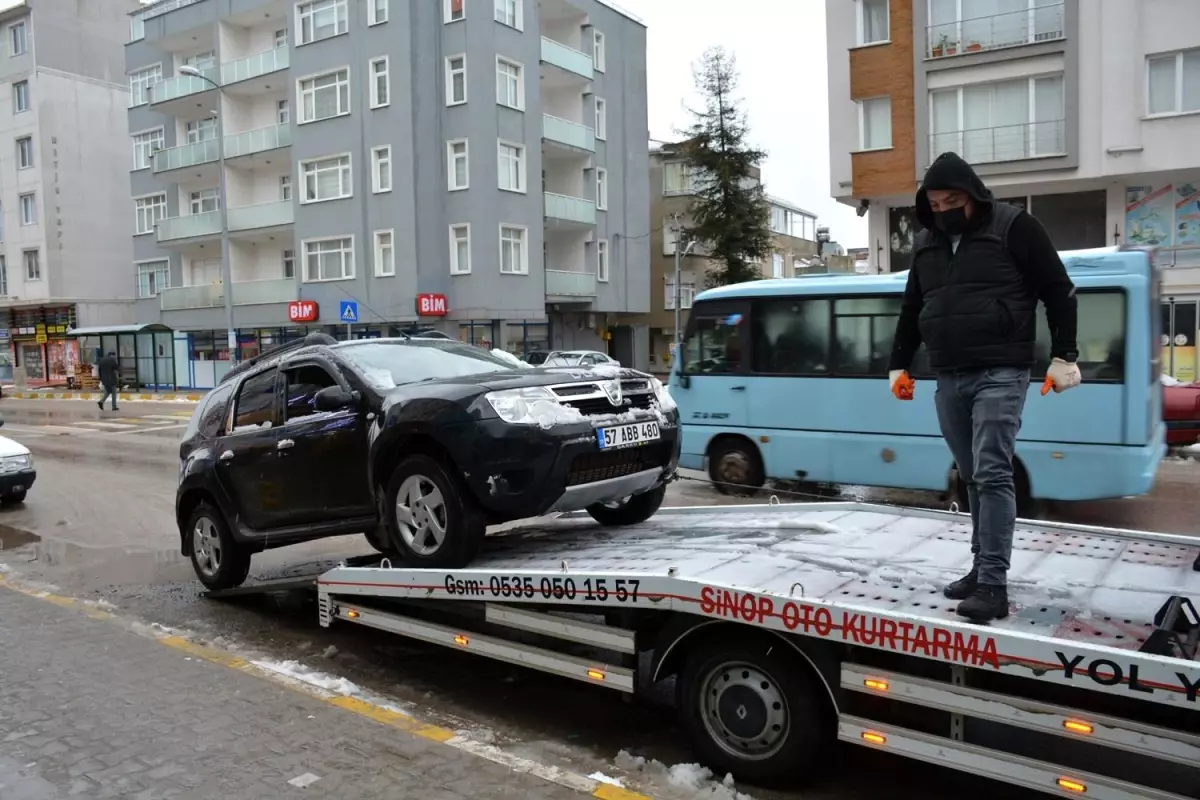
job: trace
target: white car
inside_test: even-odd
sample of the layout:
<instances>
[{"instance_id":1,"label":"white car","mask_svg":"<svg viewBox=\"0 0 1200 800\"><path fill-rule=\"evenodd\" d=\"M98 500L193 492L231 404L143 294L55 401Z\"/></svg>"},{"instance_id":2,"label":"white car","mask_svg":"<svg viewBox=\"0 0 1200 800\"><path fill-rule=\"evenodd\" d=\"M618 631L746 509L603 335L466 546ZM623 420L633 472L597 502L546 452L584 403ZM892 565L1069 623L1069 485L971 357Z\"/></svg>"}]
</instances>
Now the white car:
<instances>
[{"instance_id":1,"label":"white car","mask_svg":"<svg viewBox=\"0 0 1200 800\"><path fill-rule=\"evenodd\" d=\"M561 351L553 351L548 358L536 366L543 367L552 367L575 366L589 367L603 365L608 365L620 368L620 362L601 352L581 350Z\"/></svg>"},{"instance_id":2,"label":"white car","mask_svg":"<svg viewBox=\"0 0 1200 800\"><path fill-rule=\"evenodd\" d=\"M0 436L0 501L12 503L22 503L36 478L32 455L27 447L7 437ZM0 427L4 420L0 417Z\"/></svg>"}]
</instances>

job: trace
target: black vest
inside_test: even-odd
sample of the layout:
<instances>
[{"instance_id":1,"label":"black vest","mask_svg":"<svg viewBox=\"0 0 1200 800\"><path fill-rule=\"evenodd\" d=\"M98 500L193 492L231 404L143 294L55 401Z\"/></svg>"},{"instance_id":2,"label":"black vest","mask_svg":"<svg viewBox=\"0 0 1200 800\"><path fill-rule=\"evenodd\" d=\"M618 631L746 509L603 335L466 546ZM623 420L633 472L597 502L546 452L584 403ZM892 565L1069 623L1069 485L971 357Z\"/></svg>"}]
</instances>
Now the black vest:
<instances>
[{"instance_id":1,"label":"black vest","mask_svg":"<svg viewBox=\"0 0 1200 800\"><path fill-rule=\"evenodd\" d=\"M1035 291L1011 256L1007 244L1010 227L1022 211L1014 206L994 201L990 217L984 225L963 235L955 253L948 238L928 230L921 231L915 240L911 268L916 270L924 302L918 319L921 335L934 371L1005 366L1031 366L1034 362L1037 298Z\"/></svg>"}]
</instances>

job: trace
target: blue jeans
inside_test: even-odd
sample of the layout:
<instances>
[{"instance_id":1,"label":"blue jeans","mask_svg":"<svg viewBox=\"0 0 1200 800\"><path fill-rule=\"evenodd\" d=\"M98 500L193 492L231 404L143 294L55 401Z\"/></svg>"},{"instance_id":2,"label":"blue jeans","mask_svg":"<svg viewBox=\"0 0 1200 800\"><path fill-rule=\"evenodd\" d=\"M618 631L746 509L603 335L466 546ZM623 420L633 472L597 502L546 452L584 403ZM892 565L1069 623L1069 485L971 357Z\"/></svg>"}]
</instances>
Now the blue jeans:
<instances>
[{"instance_id":1,"label":"blue jeans","mask_svg":"<svg viewBox=\"0 0 1200 800\"><path fill-rule=\"evenodd\" d=\"M955 461L960 479L967 485L973 531L971 549L981 584L1006 586L1017 510L1012 460L1030 380L1030 369L1014 367L992 367L938 373L935 401L941 431Z\"/></svg>"},{"instance_id":2,"label":"blue jeans","mask_svg":"<svg viewBox=\"0 0 1200 800\"><path fill-rule=\"evenodd\" d=\"M101 407L111 394L112 401L112 409L117 410L118 389L114 386L112 387L105 385L103 387L103 393L99 403Z\"/></svg>"}]
</instances>

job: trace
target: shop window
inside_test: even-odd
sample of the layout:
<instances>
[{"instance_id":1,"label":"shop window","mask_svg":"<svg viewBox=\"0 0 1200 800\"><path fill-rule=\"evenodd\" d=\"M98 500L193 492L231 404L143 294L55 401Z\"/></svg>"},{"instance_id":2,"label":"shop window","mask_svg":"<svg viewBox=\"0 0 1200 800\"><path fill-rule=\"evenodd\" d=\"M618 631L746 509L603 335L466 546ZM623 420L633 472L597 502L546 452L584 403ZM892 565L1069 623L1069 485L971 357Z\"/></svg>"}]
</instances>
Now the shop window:
<instances>
[{"instance_id":1,"label":"shop window","mask_svg":"<svg viewBox=\"0 0 1200 800\"><path fill-rule=\"evenodd\" d=\"M1045 195L1036 195L1031 198L1031 212L1045 228L1056 248L1062 251L1103 247L1108 244L1106 227L1107 199L1105 190Z\"/></svg>"},{"instance_id":2,"label":"shop window","mask_svg":"<svg viewBox=\"0 0 1200 800\"><path fill-rule=\"evenodd\" d=\"M252 428L269 428L275 423L275 388L276 370L272 368L264 372L246 379L242 384L237 396L234 431Z\"/></svg>"}]
</instances>

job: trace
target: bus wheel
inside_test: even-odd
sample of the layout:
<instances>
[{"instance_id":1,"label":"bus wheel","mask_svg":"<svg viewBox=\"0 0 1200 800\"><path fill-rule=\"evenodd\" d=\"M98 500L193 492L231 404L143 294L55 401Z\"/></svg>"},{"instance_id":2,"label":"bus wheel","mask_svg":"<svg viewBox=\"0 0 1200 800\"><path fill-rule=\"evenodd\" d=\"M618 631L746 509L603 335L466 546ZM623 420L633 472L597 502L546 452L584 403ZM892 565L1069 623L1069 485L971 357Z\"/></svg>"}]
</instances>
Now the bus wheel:
<instances>
[{"instance_id":1,"label":"bus wheel","mask_svg":"<svg viewBox=\"0 0 1200 800\"><path fill-rule=\"evenodd\" d=\"M710 450L709 459L709 477L717 491L723 494L734 496L752 496L760 490L765 482L764 472L759 454L754 446L744 439L730 437L716 442Z\"/></svg>"},{"instance_id":2,"label":"bus wheel","mask_svg":"<svg viewBox=\"0 0 1200 800\"><path fill-rule=\"evenodd\" d=\"M810 775L820 762L823 750L834 740L833 726L809 673L782 642L773 638L736 636L718 644L709 638L707 647L689 653L678 682L680 720L697 754L719 777L731 772L736 779L764 786L780 786Z\"/></svg>"}]
</instances>

